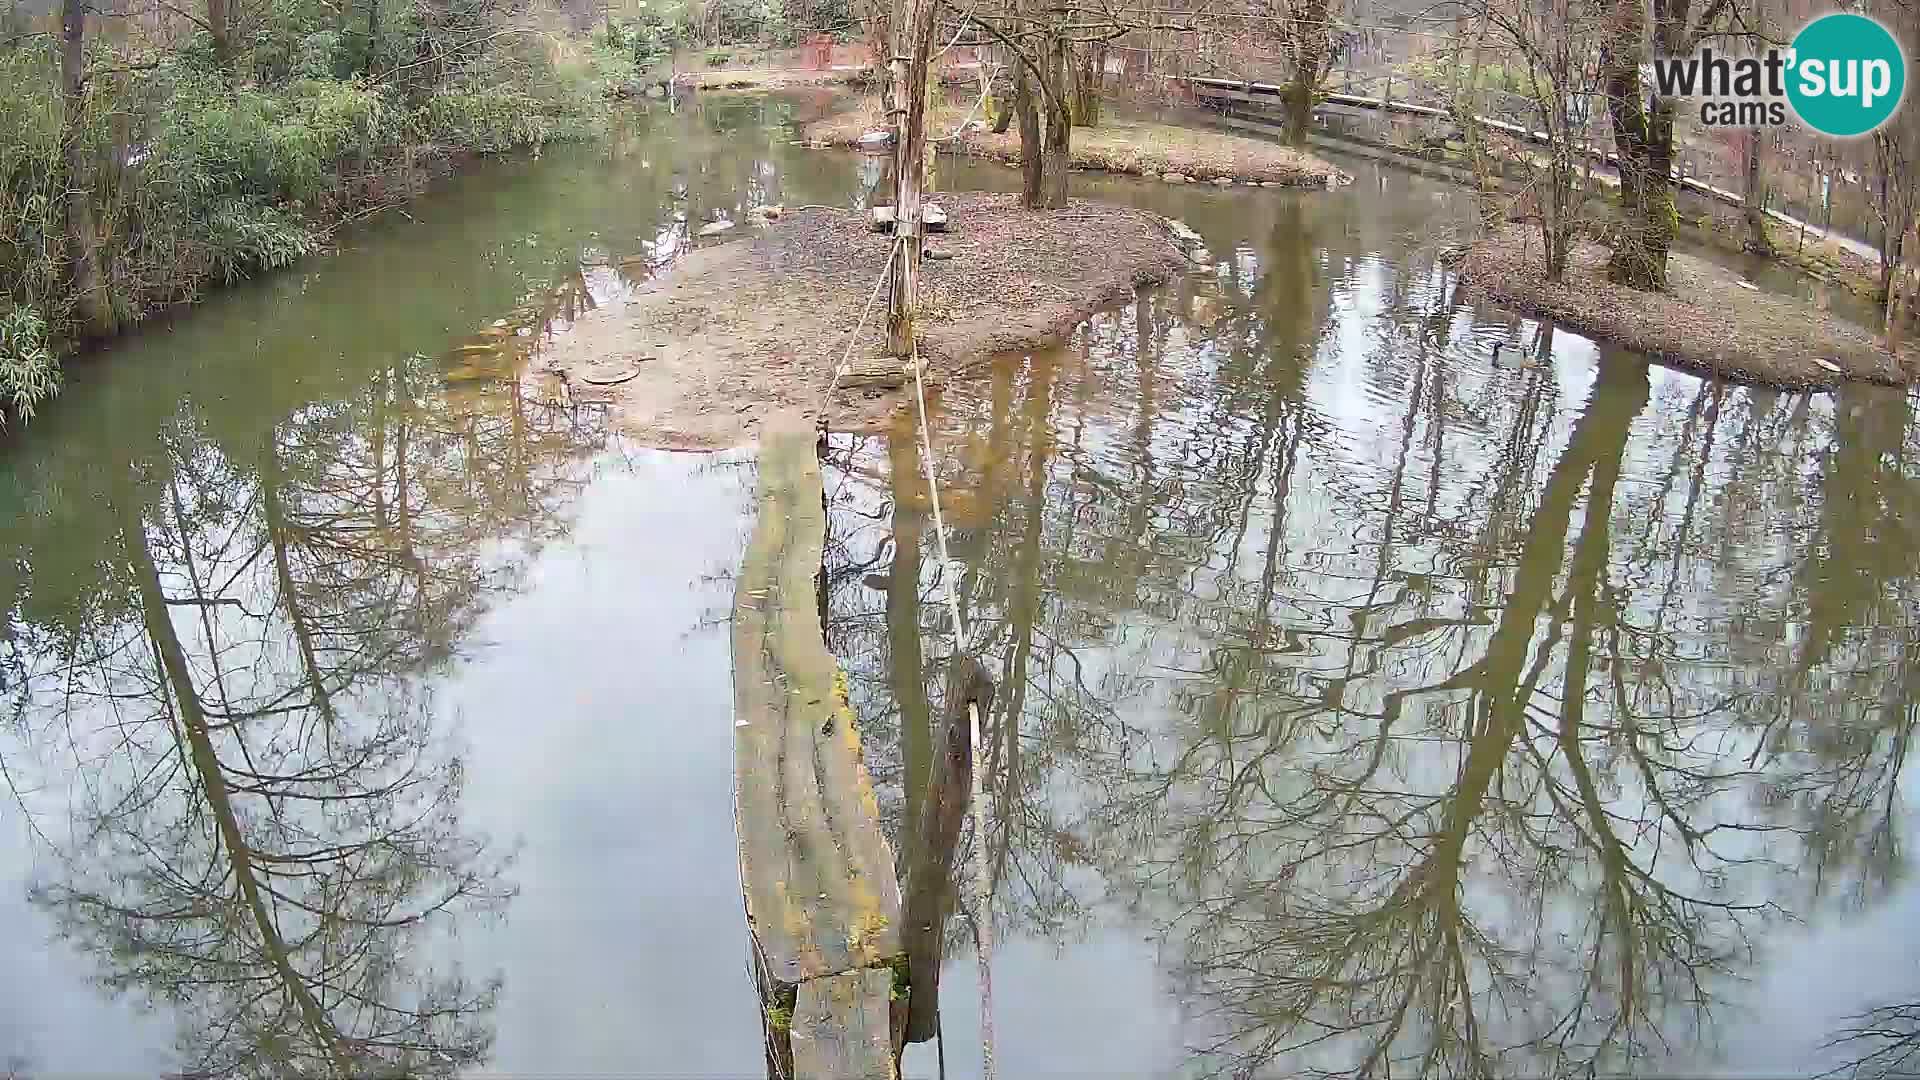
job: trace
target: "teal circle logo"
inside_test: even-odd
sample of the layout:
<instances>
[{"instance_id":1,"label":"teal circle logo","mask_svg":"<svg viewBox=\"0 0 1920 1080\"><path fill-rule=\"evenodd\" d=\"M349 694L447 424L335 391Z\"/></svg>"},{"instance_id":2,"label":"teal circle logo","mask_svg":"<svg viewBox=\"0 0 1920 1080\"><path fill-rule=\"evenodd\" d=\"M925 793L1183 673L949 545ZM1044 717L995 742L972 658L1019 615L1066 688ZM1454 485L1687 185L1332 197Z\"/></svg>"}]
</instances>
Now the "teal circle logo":
<instances>
[{"instance_id":1,"label":"teal circle logo","mask_svg":"<svg viewBox=\"0 0 1920 1080\"><path fill-rule=\"evenodd\" d=\"M1789 103L1804 124L1822 134L1839 138L1869 134L1887 121L1899 107L1904 93L1907 63L1899 44L1890 32L1873 18L1849 13L1834 13L1815 19L1802 28L1792 43L1786 89Z\"/></svg>"}]
</instances>

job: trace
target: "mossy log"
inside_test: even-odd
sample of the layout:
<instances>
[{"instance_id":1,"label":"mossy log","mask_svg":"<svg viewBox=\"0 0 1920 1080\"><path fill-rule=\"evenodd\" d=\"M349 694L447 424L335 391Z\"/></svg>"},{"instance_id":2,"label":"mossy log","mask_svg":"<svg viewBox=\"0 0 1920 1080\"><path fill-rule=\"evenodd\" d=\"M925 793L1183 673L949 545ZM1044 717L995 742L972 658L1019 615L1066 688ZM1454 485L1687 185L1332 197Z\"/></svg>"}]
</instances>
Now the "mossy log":
<instances>
[{"instance_id":1,"label":"mossy log","mask_svg":"<svg viewBox=\"0 0 1920 1080\"><path fill-rule=\"evenodd\" d=\"M783 410L764 421L759 454L757 520L738 579L732 623L735 687L736 817L742 885L764 1000L795 1002L789 1026L768 1025L769 1042L790 1037L794 1076L893 1076L887 1031L892 966L900 955L900 896L891 851L881 831L873 788L864 768L858 731L847 698L845 678L826 648L816 604L815 575L820 566L825 528L815 429L799 411ZM877 1009L881 1039L870 1038Z\"/></svg>"}]
</instances>

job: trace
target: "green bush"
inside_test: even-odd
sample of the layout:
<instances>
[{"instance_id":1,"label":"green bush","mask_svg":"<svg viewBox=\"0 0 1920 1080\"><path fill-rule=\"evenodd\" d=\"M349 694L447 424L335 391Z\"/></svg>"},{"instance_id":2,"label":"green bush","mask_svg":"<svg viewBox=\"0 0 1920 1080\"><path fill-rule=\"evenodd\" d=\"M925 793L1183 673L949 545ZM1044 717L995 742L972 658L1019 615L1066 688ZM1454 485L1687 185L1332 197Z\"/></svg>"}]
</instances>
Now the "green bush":
<instances>
[{"instance_id":1,"label":"green bush","mask_svg":"<svg viewBox=\"0 0 1920 1080\"><path fill-rule=\"evenodd\" d=\"M57 393L59 378L58 364L47 340L46 322L38 312L28 308L10 306L0 310L0 428L5 427L9 410L23 421L31 419L38 404Z\"/></svg>"},{"instance_id":2,"label":"green bush","mask_svg":"<svg viewBox=\"0 0 1920 1080\"><path fill-rule=\"evenodd\" d=\"M318 236L282 211L238 198L217 207L208 218L206 236L214 275L228 285L260 272L284 268L300 258L318 251L322 245Z\"/></svg>"},{"instance_id":3,"label":"green bush","mask_svg":"<svg viewBox=\"0 0 1920 1080\"><path fill-rule=\"evenodd\" d=\"M676 30L657 15L647 11L627 27L626 46L635 63L645 68L669 55L677 42Z\"/></svg>"},{"instance_id":4,"label":"green bush","mask_svg":"<svg viewBox=\"0 0 1920 1080\"><path fill-rule=\"evenodd\" d=\"M711 68L721 67L732 61L734 53L727 49L715 48L707 51L704 58L707 66Z\"/></svg>"},{"instance_id":5,"label":"green bush","mask_svg":"<svg viewBox=\"0 0 1920 1080\"><path fill-rule=\"evenodd\" d=\"M434 93L425 112L428 133L436 142L479 153L497 153L525 146L538 146L546 141L550 133L549 120L541 114L540 103L525 93L504 88L449 88Z\"/></svg>"},{"instance_id":6,"label":"green bush","mask_svg":"<svg viewBox=\"0 0 1920 1080\"><path fill-rule=\"evenodd\" d=\"M498 153L591 132L600 115L606 49L558 65L546 37L504 32L488 0L451 0L447 8L392 5L371 34L364 23L342 29L331 9L297 0L268 0L288 20L250 31L230 76L217 70L206 34L132 62L100 52L77 125L70 126L60 91L58 56L49 39L31 39L0 51L0 258L0 409L24 418L57 389L56 357L82 332L112 332L162 305L194 298L207 282L228 282L287 265L316 250L333 223L417 180L418 147ZM91 192L95 260L109 311L78 311L71 287L65 221L69 146L81 149L82 189ZM624 36L627 54L656 39L665 25L656 20Z\"/></svg>"}]
</instances>

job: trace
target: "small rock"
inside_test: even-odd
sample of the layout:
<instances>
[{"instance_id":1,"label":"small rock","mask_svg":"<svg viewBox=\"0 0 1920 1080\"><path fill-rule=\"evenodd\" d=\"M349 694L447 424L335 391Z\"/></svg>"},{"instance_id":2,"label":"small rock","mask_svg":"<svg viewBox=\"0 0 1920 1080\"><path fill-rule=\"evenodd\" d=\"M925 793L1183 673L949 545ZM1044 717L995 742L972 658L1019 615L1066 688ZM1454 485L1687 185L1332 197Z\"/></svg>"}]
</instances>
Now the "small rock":
<instances>
[{"instance_id":1,"label":"small rock","mask_svg":"<svg viewBox=\"0 0 1920 1080\"><path fill-rule=\"evenodd\" d=\"M1195 246L1188 251L1188 255L1193 262L1200 265L1210 265L1212 261L1211 253L1204 246Z\"/></svg>"},{"instance_id":2,"label":"small rock","mask_svg":"<svg viewBox=\"0 0 1920 1080\"><path fill-rule=\"evenodd\" d=\"M954 257L954 253L948 249L935 247L929 247L923 250L923 258L935 261L945 261L950 260Z\"/></svg>"},{"instance_id":3,"label":"small rock","mask_svg":"<svg viewBox=\"0 0 1920 1080\"><path fill-rule=\"evenodd\" d=\"M1840 374L1844 371L1840 366L1824 358L1815 356L1810 358L1816 364L1830 372L1836 374Z\"/></svg>"},{"instance_id":4,"label":"small rock","mask_svg":"<svg viewBox=\"0 0 1920 1080\"><path fill-rule=\"evenodd\" d=\"M1234 182L1233 178L1223 176L1214 178L1211 182L1216 186L1223 187L1233 186Z\"/></svg>"},{"instance_id":5,"label":"small rock","mask_svg":"<svg viewBox=\"0 0 1920 1080\"><path fill-rule=\"evenodd\" d=\"M666 95L666 91L663 85L657 83L648 87L646 91L646 97L653 99L663 99Z\"/></svg>"},{"instance_id":6,"label":"small rock","mask_svg":"<svg viewBox=\"0 0 1920 1080\"><path fill-rule=\"evenodd\" d=\"M1161 180L1169 183L1182 184L1191 182L1191 177L1181 173L1173 172L1169 172L1161 174Z\"/></svg>"},{"instance_id":7,"label":"small rock","mask_svg":"<svg viewBox=\"0 0 1920 1080\"><path fill-rule=\"evenodd\" d=\"M863 147L878 147L890 144L893 139L892 133L884 131L870 131L859 137L858 144Z\"/></svg>"},{"instance_id":8,"label":"small rock","mask_svg":"<svg viewBox=\"0 0 1920 1080\"><path fill-rule=\"evenodd\" d=\"M1740 280L1736 282L1739 287L1753 291L1759 291L1759 286L1748 280Z\"/></svg>"},{"instance_id":9,"label":"small rock","mask_svg":"<svg viewBox=\"0 0 1920 1080\"><path fill-rule=\"evenodd\" d=\"M1277 188L1285 185L1275 181L1261 181L1259 186L1267 188Z\"/></svg>"},{"instance_id":10,"label":"small rock","mask_svg":"<svg viewBox=\"0 0 1920 1080\"><path fill-rule=\"evenodd\" d=\"M702 237L707 237L719 235L731 230L736 226L733 222L724 220L712 223L702 227L697 234Z\"/></svg>"}]
</instances>

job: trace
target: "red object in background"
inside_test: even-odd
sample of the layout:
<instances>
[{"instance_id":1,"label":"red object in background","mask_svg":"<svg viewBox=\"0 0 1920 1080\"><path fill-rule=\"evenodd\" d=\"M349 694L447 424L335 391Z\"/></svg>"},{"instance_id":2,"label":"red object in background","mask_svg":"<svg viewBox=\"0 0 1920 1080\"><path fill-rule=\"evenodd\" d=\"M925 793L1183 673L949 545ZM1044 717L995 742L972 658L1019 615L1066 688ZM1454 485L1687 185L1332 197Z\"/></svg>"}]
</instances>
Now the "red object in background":
<instances>
[{"instance_id":1,"label":"red object in background","mask_svg":"<svg viewBox=\"0 0 1920 1080\"><path fill-rule=\"evenodd\" d=\"M815 34L806 39L803 47L804 65L812 70L824 70L831 65L834 40L830 34Z\"/></svg>"}]
</instances>

